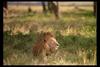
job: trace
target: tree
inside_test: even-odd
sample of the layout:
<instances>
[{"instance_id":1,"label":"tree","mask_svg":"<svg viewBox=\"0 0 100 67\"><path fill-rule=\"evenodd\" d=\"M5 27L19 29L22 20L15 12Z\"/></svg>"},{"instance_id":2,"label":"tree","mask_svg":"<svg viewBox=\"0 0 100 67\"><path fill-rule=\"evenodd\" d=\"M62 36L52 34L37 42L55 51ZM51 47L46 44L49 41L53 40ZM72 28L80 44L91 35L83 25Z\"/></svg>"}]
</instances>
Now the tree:
<instances>
[{"instance_id":1,"label":"tree","mask_svg":"<svg viewBox=\"0 0 100 67\"><path fill-rule=\"evenodd\" d=\"M45 13L47 12L45 2L42 2L43 10L44 14Z\"/></svg>"},{"instance_id":2,"label":"tree","mask_svg":"<svg viewBox=\"0 0 100 67\"><path fill-rule=\"evenodd\" d=\"M8 9L7 1L3 1L3 8Z\"/></svg>"},{"instance_id":3,"label":"tree","mask_svg":"<svg viewBox=\"0 0 100 67\"><path fill-rule=\"evenodd\" d=\"M97 12L97 2L94 2L94 16L96 16Z\"/></svg>"},{"instance_id":4,"label":"tree","mask_svg":"<svg viewBox=\"0 0 100 67\"><path fill-rule=\"evenodd\" d=\"M30 6L28 8L28 12L32 12L32 10Z\"/></svg>"},{"instance_id":5,"label":"tree","mask_svg":"<svg viewBox=\"0 0 100 67\"><path fill-rule=\"evenodd\" d=\"M56 3L54 13L57 19L58 17L59 19L59 9L58 5L59 5L57 1Z\"/></svg>"},{"instance_id":6,"label":"tree","mask_svg":"<svg viewBox=\"0 0 100 67\"><path fill-rule=\"evenodd\" d=\"M48 2L48 10L51 14L52 12L52 1L50 2Z\"/></svg>"},{"instance_id":7,"label":"tree","mask_svg":"<svg viewBox=\"0 0 100 67\"><path fill-rule=\"evenodd\" d=\"M52 2L48 2L48 10L50 13L54 13L55 17L58 18L59 18L59 13L58 6L58 2L56 2L50 1Z\"/></svg>"},{"instance_id":8,"label":"tree","mask_svg":"<svg viewBox=\"0 0 100 67\"><path fill-rule=\"evenodd\" d=\"M7 16L8 12L8 8L7 1L3 1L3 6L4 16Z\"/></svg>"}]
</instances>

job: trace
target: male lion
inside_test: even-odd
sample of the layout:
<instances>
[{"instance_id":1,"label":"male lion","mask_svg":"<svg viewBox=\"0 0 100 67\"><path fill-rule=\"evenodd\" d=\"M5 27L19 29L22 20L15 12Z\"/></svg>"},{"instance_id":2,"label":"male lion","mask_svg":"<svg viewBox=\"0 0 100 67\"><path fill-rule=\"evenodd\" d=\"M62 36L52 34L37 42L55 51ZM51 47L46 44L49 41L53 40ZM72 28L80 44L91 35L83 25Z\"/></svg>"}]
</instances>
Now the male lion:
<instances>
[{"instance_id":1,"label":"male lion","mask_svg":"<svg viewBox=\"0 0 100 67\"><path fill-rule=\"evenodd\" d=\"M33 54L34 56L38 56L43 58L51 54L52 53L53 53L58 49L59 45L59 44L52 33L48 32L44 32L46 33L43 33L43 36L39 38L39 40L34 44L33 49ZM41 39L40 40L40 38L41 38Z\"/></svg>"}]
</instances>

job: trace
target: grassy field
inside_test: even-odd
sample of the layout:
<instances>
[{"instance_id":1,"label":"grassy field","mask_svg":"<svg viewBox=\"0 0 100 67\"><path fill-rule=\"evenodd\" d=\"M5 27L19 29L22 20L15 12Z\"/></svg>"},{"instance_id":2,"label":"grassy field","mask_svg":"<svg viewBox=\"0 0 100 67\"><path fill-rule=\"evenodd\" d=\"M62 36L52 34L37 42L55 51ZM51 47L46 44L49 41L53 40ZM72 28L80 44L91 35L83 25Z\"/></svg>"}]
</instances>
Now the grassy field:
<instances>
[{"instance_id":1,"label":"grassy field","mask_svg":"<svg viewBox=\"0 0 100 67\"><path fill-rule=\"evenodd\" d=\"M44 64L37 59L34 59L32 52L32 46L33 46L37 36L41 31L49 31L54 33L57 39L60 44L60 47L58 51L54 56L54 54L48 57L47 65L85 65L96 65L96 18L97 17L93 16L93 6L78 7L80 8L76 9L75 7L71 6L60 6L59 11L60 9L60 19L56 20L53 15L48 13L47 15L42 14L42 7L40 6L32 6L32 10L34 11L29 13L27 10L27 7L23 6L8 6L9 10L9 12L6 18L3 19L4 29L4 35L3 54L3 61L4 65L29 65Z\"/></svg>"}]
</instances>

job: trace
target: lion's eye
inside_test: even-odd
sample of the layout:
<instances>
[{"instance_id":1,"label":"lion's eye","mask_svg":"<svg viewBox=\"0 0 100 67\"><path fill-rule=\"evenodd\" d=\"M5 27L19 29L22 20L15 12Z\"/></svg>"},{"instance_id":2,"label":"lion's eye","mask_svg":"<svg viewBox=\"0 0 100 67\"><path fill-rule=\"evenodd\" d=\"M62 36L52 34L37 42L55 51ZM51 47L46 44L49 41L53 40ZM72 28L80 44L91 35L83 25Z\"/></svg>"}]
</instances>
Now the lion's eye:
<instances>
[{"instance_id":1,"label":"lion's eye","mask_svg":"<svg viewBox=\"0 0 100 67\"><path fill-rule=\"evenodd\" d=\"M44 42L47 42L46 38L45 40L44 38Z\"/></svg>"}]
</instances>

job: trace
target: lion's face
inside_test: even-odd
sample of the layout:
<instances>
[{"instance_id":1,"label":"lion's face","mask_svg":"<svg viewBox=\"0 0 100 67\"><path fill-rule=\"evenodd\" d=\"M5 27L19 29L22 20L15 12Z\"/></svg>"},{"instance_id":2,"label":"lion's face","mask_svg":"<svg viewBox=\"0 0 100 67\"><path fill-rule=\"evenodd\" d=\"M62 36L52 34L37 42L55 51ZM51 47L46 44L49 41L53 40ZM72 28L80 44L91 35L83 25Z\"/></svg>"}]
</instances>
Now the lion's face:
<instances>
[{"instance_id":1,"label":"lion's face","mask_svg":"<svg viewBox=\"0 0 100 67\"><path fill-rule=\"evenodd\" d=\"M46 44L44 44L48 46L48 50L49 48L51 52L56 51L58 49L59 45L59 44L53 34L49 32L48 32L44 34L44 40Z\"/></svg>"},{"instance_id":2,"label":"lion's face","mask_svg":"<svg viewBox=\"0 0 100 67\"><path fill-rule=\"evenodd\" d=\"M37 42L33 48L33 52L36 53L40 54L41 53L46 54L44 55L49 54L50 54L54 52L58 49L59 45L59 44L53 34L49 32L47 32L43 34L43 36L40 41Z\"/></svg>"}]
</instances>

